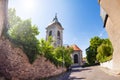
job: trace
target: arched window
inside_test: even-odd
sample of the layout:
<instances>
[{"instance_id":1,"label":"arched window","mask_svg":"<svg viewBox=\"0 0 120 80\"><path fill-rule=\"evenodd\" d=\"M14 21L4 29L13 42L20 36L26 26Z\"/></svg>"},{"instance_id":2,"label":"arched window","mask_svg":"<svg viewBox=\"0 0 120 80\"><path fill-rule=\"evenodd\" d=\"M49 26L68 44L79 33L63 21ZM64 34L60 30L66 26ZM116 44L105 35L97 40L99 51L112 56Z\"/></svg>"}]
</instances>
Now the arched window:
<instances>
[{"instance_id":1,"label":"arched window","mask_svg":"<svg viewBox=\"0 0 120 80\"><path fill-rule=\"evenodd\" d=\"M76 53L74 56L74 63L78 63L78 55Z\"/></svg>"},{"instance_id":2,"label":"arched window","mask_svg":"<svg viewBox=\"0 0 120 80\"><path fill-rule=\"evenodd\" d=\"M52 36L52 31L50 31L49 34L49 36Z\"/></svg>"},{"instance_id":3,"label":"arched window","mask_svg":"<svg viewBox=\"0 0 120 80\"><path fill-rule=\"evenodd\" d=\"M60 31L58 31L57 34L58 38L60 38Z\"/></svg>"}]
</instances>

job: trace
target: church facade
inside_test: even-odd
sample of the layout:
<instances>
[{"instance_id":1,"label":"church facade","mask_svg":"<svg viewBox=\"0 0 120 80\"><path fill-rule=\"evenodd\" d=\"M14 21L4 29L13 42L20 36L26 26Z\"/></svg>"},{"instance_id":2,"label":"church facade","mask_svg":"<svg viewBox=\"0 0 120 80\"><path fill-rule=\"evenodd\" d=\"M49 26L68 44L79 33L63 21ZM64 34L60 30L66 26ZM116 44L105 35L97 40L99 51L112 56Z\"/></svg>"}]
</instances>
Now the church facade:
<instances>
[{"instance_id":1,"label":"church facade","mask_svg":"<svg viewBox=\"0 0 120 80\"><path fill-rule=\"evenodd\" d=\"M74 44L73 46L72 44L73 52L71 55L71 57L73 61L73 65L71 66L82 66L83 63L81 62L83 61L82 58L82 51L78 46Z\"/></svg>"},{"instance_id":2,"label":"church facade","mask_svg":"<svg viewBox=\"0 0 120 80\"><path fill-rule=\"evenodd\" d=\"M55 15L55 17L49 25L47 26L46 31L46 40L48 40L49 36L51 36L53 40L52 43L52 44L56 49L56 47L63 46L63 31L64 29L61 24L58 20L57 15ZM73 45L70 47L72 47L74 51L73 52L71 55L71 57L73 62L73 66L81 66L82 64L82 51L77 45Z\"/></svg>"}]
</instances>

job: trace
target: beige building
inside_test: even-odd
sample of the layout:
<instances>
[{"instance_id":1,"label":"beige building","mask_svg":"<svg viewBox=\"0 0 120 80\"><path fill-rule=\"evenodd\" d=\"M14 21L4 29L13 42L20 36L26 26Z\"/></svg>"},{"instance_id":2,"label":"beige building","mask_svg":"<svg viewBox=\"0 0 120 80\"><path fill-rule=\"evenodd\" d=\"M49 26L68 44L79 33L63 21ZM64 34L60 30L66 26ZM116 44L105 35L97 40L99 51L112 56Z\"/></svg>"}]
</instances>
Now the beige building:
<instances>
[{"instance_id":1,"label":"beige building","mask_svg":"<svg viewBox=\"0 0 120 80\"><path fill-rule=\"evenodd\" d=\"M105 28L108 33L108 35L112 43L114 49L113 56L113 60L110 62L113 62L109 64L111 64L111 69L120 73L120 0L99 0L99 2L101 9L101 16L103 20L104 24L104 26Z\"/></svg>"},{"instance_id":2,"label":"beige building","mask_svg":"<svg viewBox=\"0 0 120 80\"><path fill-rule=\"evenodd\" d=\"M71 55L73 61L73 65L71 66L82 66L82 50L76 45L72 45L73 50L74 50L72 54Z\"/></svg>"},{"instance_id":3,"label":"beige building","mask_svg":"<svg viewBox=\"0 0 120 80\"><path fill-rule=\"evenodd\" d=\"M57 15L55 15L55 17L51 23L50 23L46 29L46 40L48 40L48 37L51 36L52 36L53 40L53 42L52 43L54 47L62 46L63 44L63 31L64 29L61 24L58 20Z\"/></svg>"}]
</instances>

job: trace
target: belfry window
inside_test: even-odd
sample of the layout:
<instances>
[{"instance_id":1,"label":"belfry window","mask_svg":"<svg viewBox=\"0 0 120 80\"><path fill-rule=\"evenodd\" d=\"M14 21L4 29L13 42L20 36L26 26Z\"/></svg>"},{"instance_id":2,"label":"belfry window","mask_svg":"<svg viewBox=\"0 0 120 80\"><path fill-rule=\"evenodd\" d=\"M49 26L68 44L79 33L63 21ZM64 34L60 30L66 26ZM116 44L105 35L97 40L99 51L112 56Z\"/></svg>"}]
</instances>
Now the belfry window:
<instances>
[{"instance_id":1,"label":"belfry window","mask_svg":"<svg viewBox=\"0 0 120 80\"><path fill-rule=\"evenodd\" d=\"M58 30L57 35L60 40L60 31L59 32Z\"/></svg>"},{"instance_id":2,"label":"belfry window","mask_svg":"<svg viewBox=\"0 0 120 80\"><path fill-rule=\"evenodd\" d=\"M50 31L49 34L49 36L52 36L52 31Z\"/></svg>"}]
</instances>

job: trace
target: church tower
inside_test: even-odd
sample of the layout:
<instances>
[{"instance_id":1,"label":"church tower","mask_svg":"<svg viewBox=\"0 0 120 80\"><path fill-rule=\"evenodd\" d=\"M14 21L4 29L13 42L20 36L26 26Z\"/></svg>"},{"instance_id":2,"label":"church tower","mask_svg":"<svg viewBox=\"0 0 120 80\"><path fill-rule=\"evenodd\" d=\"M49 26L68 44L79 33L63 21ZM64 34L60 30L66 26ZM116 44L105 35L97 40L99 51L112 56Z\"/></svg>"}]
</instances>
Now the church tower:
<instances>
[{"instance_id":1,"label":"church tower","mask_svg":"<svg viewBox=\"0 0 120 80\"><path fill-rule=\"evenodd\" d=\"M48 40L48 37L51 36L53 40L53 42L52 43L54 47L62 46L63 44L63 31L64 29L58 20L57 15L58 14L56 14L54 19L52 21L48 26L46 29L46 40Z\"/></svg>"}]
</instances>

